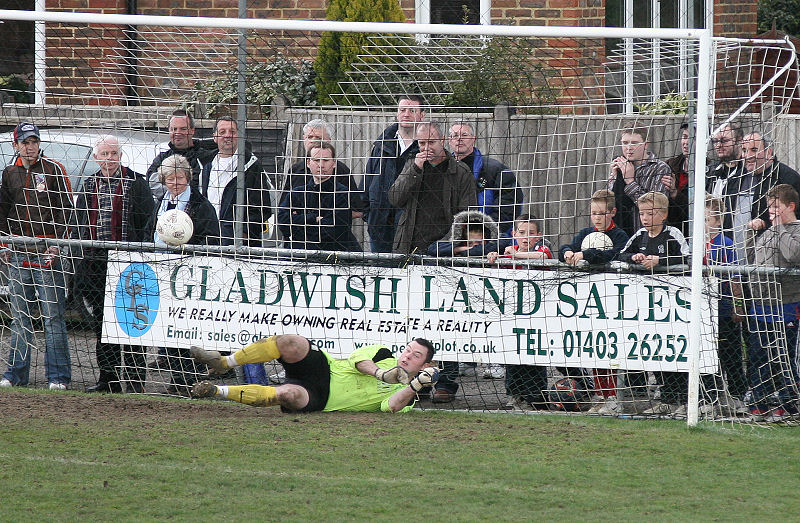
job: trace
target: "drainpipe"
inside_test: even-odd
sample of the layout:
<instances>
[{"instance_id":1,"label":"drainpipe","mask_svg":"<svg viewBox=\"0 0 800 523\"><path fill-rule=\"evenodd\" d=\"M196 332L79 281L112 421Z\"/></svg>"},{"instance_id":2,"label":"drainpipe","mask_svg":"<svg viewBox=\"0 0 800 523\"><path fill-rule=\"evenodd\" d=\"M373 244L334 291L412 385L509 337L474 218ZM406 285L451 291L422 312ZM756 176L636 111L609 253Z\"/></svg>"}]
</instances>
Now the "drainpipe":
<instances>
[{"instance_id":1,"label":"drainpipe","mask_svg":"<svg viewBox=\"0 0 800 523\"><path fill-rule=\"evenodd\" d=\"M125 95L126 104L129 106L138 106L139 102L137 90L138 78L138 31L137 26L132 25L128 25L125 30L125 43L127 63L125 73L126 84ZM126 14L133 15L137 15L137 0L126 0Z\"/></svg>"},{"instance_id":2,"label":"drainpipe","mask_svg":"<svg viewBox=\"0 0 800 523\"><path fill-rule=\"evenodd\" d=\"M35 104L40 105L45 104L46 86L46 47L45 22L36 20L34 28L34 35L35 39L34 46L34 82ZM46 12L46 0L35 0L35 12Z\"/></svg>"}]
</instances>

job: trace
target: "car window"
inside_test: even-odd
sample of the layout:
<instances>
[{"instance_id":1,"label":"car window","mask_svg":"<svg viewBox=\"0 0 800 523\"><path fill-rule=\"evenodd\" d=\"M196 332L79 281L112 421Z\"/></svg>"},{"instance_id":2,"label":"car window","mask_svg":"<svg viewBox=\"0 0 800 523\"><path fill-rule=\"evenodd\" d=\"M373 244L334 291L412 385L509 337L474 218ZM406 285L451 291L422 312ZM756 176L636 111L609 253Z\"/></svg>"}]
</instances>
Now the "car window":
<instances>
[{"instance_id":1,"label":"car window","mask_svg":"<svg viewBox=\"0 0 800 523\"><path fill-rule=\"evenodd\" d=\"M42 142L41 149L46 156L61 163L65 168L69 177L73 191L78 191L82 183L82 176L83 172L92 173L97 169L96 163L94 170L90 170L91 166L87 168L87 163L91 158L92 148L87 146L74 144L65 144L54 142Z\"/></svg>"},{"instance_id":2,"label":"car window","mask_svg":"<svg viewBox=\"0 0 800 523\"><path fill-rule=\"evenodd\" d=\"M41 149L46 156L62 164L67 171L73 191L78 191L82 182L82 175L85 171L90 174L96 172L99 168L91 157L92 147L75 144L65 144L54 142L43 142L41 144ZM0 145L0 161L3 167L10 164L14 158L15 152L13 145L9 142L2 142Z\"/></svg>"},{"instance_id":3,"label":"car window","mask_svg":"<svg viewBox=\"0 0 800 523\"><path fill-rule=\"evenodd\" d=\"M4 142L0 142L0 159L3 168L11 163L15 155L15 151L12 144L6 141Z\"/></svg>"}]
</instances>

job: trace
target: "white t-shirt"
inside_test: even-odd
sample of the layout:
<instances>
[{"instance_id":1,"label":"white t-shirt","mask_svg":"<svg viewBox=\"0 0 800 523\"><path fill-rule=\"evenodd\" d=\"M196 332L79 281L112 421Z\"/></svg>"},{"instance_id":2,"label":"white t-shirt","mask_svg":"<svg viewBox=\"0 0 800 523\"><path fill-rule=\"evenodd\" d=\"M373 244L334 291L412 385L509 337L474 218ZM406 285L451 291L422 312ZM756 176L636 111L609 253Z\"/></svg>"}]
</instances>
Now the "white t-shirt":
<instances>
[{"instance_id":1,"label":"white t-shirt","mask_svg":"<svg viewBox=\"0 0 800 523\"><path fill-rule=\"evenodd\" d=\"M414 143L414 139L412 139L407 142L405 141L398 131L396 134L396 138L397 137L401 155Z\"/></svg>"},{"instance_id":2,"label":"white t-shirt","mask_svg":"<svg viewBox=\"0 0 800 523\"><path fill-rule=\"evenodd\" d=\"M237 161L237 155L235 154L227 158L223 158L218 155L213 159L209 177L209 182L206 196L215 209L218 218L220 215L221 201L224 190L228 183L236 177Z\"/></svg>"}]
</instances>

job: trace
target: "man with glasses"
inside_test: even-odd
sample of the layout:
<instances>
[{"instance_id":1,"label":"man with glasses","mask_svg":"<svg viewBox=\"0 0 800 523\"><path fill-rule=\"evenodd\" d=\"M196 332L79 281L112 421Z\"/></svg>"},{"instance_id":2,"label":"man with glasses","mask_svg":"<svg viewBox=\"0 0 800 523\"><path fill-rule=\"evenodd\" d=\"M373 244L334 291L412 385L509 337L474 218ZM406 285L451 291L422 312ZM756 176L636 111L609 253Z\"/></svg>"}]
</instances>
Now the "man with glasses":
<instances>
[{"instance_id":1,"label":"man with glasses","mask_svg":"<svg viewBox=\"0 0 800 523\"><path fill-rule=\"evenodd\" d=\"M743 134L741 125L735 122L730 122L722 127L712 138L713 149L717 157L717 162L711 164L707 171L706 182L706 192L718 197L722 197L726 190L726 186L729 180L743 174L744 166L741 160L741 149Z\"/></svg>"},{"instance_id":2,"label":"man with glasses","mask_svg":"<svg viewBox=\"0 0 800 523\"><path fill-rule=\"evenodd\" d=\"M617 211L615 222L621 228L630 236L642 226L640 221L636 201L644 194L650 192L659 192L667 194L667 189L662 182L663 177L671 174L671 169L667 164L657 158L649 149L648 132L647 128L630 125L622 129L620 136L622 155L613 159L610 165L610 172L607 188L615 194Z\"/></svg>"},{"instance_id":3,"label":"man with glasses","mask_svg":"<svg viewBox=\"0 0 800 523\"><path fill-rule=\"evenodd\" d=\"M498 223L502 234L510 235L513 229L513 223L523 199L522 191L517 188L517 181L514 172L504 164L494 159L484 156L475 145L477 137L473 125L461 121L453 124L449 131L449 143L453 156L471 169L476 183L476 191L478 202L478 210L489 216Z\"/></svg>"},{"instance_id":4,"label":"man with glasses","mask_svg":"<svg viewBox=\"0 0 800 523\"><path fill-rule=\"evenodd\" d=\"M766 198L767 191L779 184L788 184L800 192L800 175L794 170L776 159L772 144L759 132L753 132L741 138L737 162L730 166L721 163L712 171L726 177L717 177L713 184L714 195L722 198L725 203L725 214L723 218L723 228L732 239L740 260L748 259L746 249L750 237L753 233L757 236L771 225ZM714 140L730 139L729 126L722 130L715 136ZM715 142L715 149L728 146L719 142ZM727 154L727 148L722 151Z\"/></svg>"}]
</instances>

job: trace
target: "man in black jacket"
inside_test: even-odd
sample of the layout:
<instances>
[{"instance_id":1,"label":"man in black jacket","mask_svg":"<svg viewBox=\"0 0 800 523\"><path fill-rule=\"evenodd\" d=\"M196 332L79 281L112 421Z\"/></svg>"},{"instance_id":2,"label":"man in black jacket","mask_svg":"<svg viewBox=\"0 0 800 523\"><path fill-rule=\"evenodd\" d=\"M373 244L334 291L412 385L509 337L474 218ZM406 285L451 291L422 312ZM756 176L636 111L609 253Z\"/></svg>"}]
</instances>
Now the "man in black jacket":
<instances>
[{"instance_id":1,"label":"man in black jacket","mask_svg":"<svg viewBox=\"0 0 800 523\"><path fill-rule=\"evenodd\" d=\"M522 191L517 188L517 181L514 172L504 164L494 159L484 156L480 150L475 147L476 137L473 125L464 122L456 122L449 129L449 143L453 156L471 169L476 183L476 191L478 203L478 210L492 218L499 226L500 233L509 237L513 231L514 218L518 215L523 198Z\"/></svg>"},{"instance_id":2,"label":"man in black jacket","mask_svg":"<svg viewBox=\"0 0 800 523\"><path fill-rule=\"evenodd\" d=\"M706 192L718 197L722 197L729 179L742 175L744 167L741 157L743 132L740 124L736 122L730 122L722 127L712 138L712 142L717 161L709 165L706 176Z\"/></svg>"},{"instance_id":3,"label":"man in black jacket","mask_svg":"<svg viewBox=\"0 0 800 523\"><path fill-rule=\"evenodd\" d=\"M205 162L199 177L192 179L192 187L197 188L213 205L219 218L221 235L220 245L230 245L234 244L234 224L236 216L238 158L238 127L236 121L226 116L218 119L215 124L213 138L218 147ZM243 244L253 247L260 247L266 221L272 214L269 184L260 162L254 154L246 149L245 153L246 161L244 168L245 202L243 234Z\"/></svg>"},{"instance_id":4,"label":"man in black jacket","mask_svg":"<svg viewBox=\"0 0 800 523\"><path fill-rule=\"evenodd\" d=\"M389 126L374 143L366 168L364 182L365 197L367 201L367 212L366 219L371 242L371 251L378 253L392 253L399 210L390 204L388 194L390 189L409 159L414 159L419 150L415 137L416 125L425 118L422 97L417 95L402 95L398 101L397 122Z\"/></svg>"},{"instance_id":5,"label":"man in black jacket","mask_svg":"<svg viewBox=\"0 0 800 523\"><path fill-rule=\"evenodd\" d=\"M281 202L293 188L308 186L312 181L312 174L309 168L310 152L313 146L319 146L322 142L333 143L333 132L329 124L321 119L313 119L303 126L303 138L305 157L299 159L291 165L290 170L282 189ZM351 215L352 219L363 218L366 206L357 183L351 173L349 166L337 159L333 178L336 184L341 184L348 188L349 197L351 208Z\"/></svg>"},{"instance_id":6,"label":"man in black jacket","mask_svg":"<svg viewBox=\"0 0 800 523\"><path fill-rule=\"evenodd\" d=\"M741 144L741 169L732 172L727 176L720 195L724 199L726 211L723 222L723 230L730 231L740 260L748 259L745 248L749 237L746 231L754 231L757 236L771 225L766 198L766 193L773 187L779 184L788 184L800 192L800 176L795 170L776 160L773 148L760 132L753 132L743 137Z\"/></svg>"},{"instance_id":7,"label":"man in black jacket","mask_svg":"<svg viewBox=\"0 0 800 523\"><path fill-rule=\"evenodd\" d=\"M164 159L175 154L179 154L187 159L192 167L193 178L197 179L203 166L213 155L215 151L204 148L202 144L194 139L195 125L192 117L186 110L178 109L173 112L169 119L168 130L170 140L167 150L160 153L153 161L147 171L146 175L154 198L158 199L163 195L165 190L159 179L158 170Z\"/></svg>"},{"instance_id":8,"label":"man in black jacket","mask_svg":"<svg viewBox=\"0 0 800 523\"><path fill-rule=\"evenodd\" d=\"M147 225L154 208L154 202L147 182L143 176L121 165L119 142L113 135L100 137L94 147L94 158L101 169L87 180L77 198L72 236L77 239L104 241L137 242L152 241ZM72 258L80 260L76 266L75 287L78 294L83 296L92 307L96 339L96 356L100 374L97 384L87 388L87 392L122 392L121 380L127 377L127 392L144 392L145 354L142 347L128 347L125 351L127 376L119 376L118 370L122 362L123 346L102 342L102 330L107 264L107 249L91 248L79 253Z\"/></svg>"}]
</instances>

